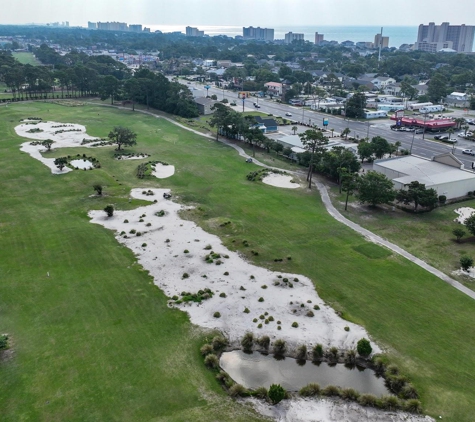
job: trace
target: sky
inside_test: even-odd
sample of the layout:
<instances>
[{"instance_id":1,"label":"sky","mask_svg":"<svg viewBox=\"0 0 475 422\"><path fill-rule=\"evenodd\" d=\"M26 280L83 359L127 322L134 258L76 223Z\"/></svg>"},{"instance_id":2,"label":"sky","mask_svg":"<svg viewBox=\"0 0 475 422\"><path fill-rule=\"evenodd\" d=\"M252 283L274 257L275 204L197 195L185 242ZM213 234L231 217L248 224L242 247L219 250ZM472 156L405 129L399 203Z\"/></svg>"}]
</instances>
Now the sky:
<instances>
[{"instance_id":1,"label":"sky","mask_svg":"<svg viewBox=\"0 0 475 422\"><path fill-rule=\"evenodd\" d=\"M416 26L427 22L475 25L475 0L456 0L452 2L445 0L398 0L394 1L374 0L0 0L0 24L47 23L69 21L71 26L87 26L87 21L113 21L158 26L162 25L221 26L252 26L271 27L317 25L409 26Z\"/></svg>"}]
</instances>

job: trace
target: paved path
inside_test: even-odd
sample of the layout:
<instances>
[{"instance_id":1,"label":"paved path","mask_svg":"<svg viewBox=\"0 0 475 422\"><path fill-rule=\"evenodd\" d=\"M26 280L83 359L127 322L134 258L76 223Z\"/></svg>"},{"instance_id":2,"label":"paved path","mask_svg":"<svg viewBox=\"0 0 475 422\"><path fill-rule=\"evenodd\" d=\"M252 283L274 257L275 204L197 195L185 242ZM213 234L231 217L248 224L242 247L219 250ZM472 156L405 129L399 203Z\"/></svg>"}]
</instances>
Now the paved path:
<instances>
[{"instance_id":1,"label":"paved path","mask_svg":"<svg viewBox=\"0 0 475 422\"><path fill-rule=\"evenodd\" d=\"M396 245L386 240L346 218L334 207L330 199L326 186L317 181L315 183L321 195L322 200L329 214L338 221L344 224L362 235L368 240L372 242L383 246L402 256L431 273L473 299L475 299L475 291L468 288L459 282L446 275L446 274L435 268Z\"/></svg>"},{"instance_id":2,"label":"paved path","mask_svg":"<svg viewBox=\"0 0 475 422\"><path fill-rule=\"evenodd\" d=\"M323 202L328 212L333 218L362 235L369 241L381 245L402 256L434 275L471 298L475 300L475 292L452 278L401 248L344 217L333 205L329 196L326 186L320 182L317 181L313 183L317 186ZM193 129L181 124L176 121L165 116L156 114L149 111L135 109L135 111L150 115L158 118L162 118L184 129L214 141L216 138L210 134L206 134ZM235 149L243 158L252 158L244 151L242 147L227 139L220 137L219 141ZM259 166L270 168L282 171L282 169L266 165L253 158L253 163ZM286 170L285 172L302 175L301 172L294 172ZM108 107L130 110L124 107L110 106Z\"/></svg>"}]
</instances>

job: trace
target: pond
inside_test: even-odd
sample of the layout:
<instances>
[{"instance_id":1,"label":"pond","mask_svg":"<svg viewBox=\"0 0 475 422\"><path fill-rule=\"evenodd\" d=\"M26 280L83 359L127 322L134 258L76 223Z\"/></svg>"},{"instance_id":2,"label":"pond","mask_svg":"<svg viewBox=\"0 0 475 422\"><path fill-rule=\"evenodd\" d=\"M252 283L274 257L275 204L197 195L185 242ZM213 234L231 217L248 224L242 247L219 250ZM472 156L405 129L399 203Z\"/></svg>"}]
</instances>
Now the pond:
<instances>
[{"instance_id":1,"label":"pond","mask_svg":"<svg viewBox=\"0 0 475 422\"><path fill-rule=\"evenodd\" d=\"M258 353L247 354L240 350L223 353L220 360L220 365L230 376L236 382L248 388L254 389L263 386L267 388L272 384L279 384L287 390L296 391L310 383L318 383L322 388L328 385L334 385L344 388L352 388L361 393L368 393L378 396L391 394L385 386L383 378L376 376L375 372L370 369L355 366L350 368L342 364L330 365L324 362L317 364L307 361L302 365L292 358L286 358L282 360L277 360L271 355L265 355Z\"/></svg>"}]
</instances>

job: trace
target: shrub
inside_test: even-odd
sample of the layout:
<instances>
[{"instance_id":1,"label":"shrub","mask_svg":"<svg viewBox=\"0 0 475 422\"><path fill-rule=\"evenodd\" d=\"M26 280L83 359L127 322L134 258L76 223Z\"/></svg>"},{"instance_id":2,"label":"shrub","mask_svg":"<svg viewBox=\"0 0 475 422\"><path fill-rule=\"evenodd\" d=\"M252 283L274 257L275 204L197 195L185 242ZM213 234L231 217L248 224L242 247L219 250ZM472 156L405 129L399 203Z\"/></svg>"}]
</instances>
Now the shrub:
<instances>
[{"instance_id":1,"label":"shrub","mask_svg":"<svg viewBox=\"0 0 475 422\"><path fill-rule=\"evenodd\" d=\"M307 317L314 317L314 315L313 311L309 310L306 314Z\"/></svg>"},{"instance_id":2,"label":"shrub","mask_svg":"<svg viewBox=\"0 0 475 422\"><path fill-rule=\"evenodd\" d=\"M228 276L229 274L230 273L226 271L226 273L225 271L223 275Z\"/></svg>"},{"instance_id":3,"label":"shrub","mask_svg":"<svg viewBox=\"0 0 475 422\"><path fill-rule=\"evenodd\" d=\"M259 319L255 318L253 320L254 323L258 322L258 320Z\"/></svg>"},{"instance_id":4,"label":"shrub","mask_svg":"<svg viewBox=\"0 0 475 422\"><path fill-rule=\"evenodd\" d=\"M274 355L278 357L282 356L286 353L287 349L286 343L285 341L281 339L277 339L274 343L273 348Z\"/></svg>"},{"instance_id":5,"label":"shrub","mask_svg":"<svg viewBox=\"0 0 475 422\"><path fill-rule=\"evenodd\" d=\"M255 279L254 275L252 275L251 274L250 279Z\"/></svg>"},{"instance_id":6,"label":"shrub","mask_svg":"<svg viewBox=\"0 0 475 422\"><path fill-rule=\"evenodd\" d=\"M400 396L405 399L416 399L418 398L418 394L416 390L412 384L408 383L406 383L400 392Z\"/></svg>"},{"instance_id":7,"label":"shrub","mask_svg":"<svg viewBox=\"0 0 475 422\"><path fill-rule=\"evenodd\" d=\"M114 209L113 205L107 205L104 209L104 210L106 213L108 217L112 217L114 213Z\"/></svg>"},{"instance_id":8,"label":"shrub","mask_svg":"<svg viewBox=\"0 0 475 422\"><path fill-rule=\"evenodd\" d=\"M343 399L348 400L356 401L360 395L360 393L352 388L345 388L343 389L342 389L340 394Z\"/></svg>"},{"instance_id":9,"label":"shrub","mask_svg":"<svg viewBox=\"0 0 475 422\"><path fill-rule=\"evenodd\" d=\"M345 363L351 365L355 364L356 360L356 352L353 350L348 350L345 355Z\"/></svg>"},{"instance_id":10,"label":"shrub","mask_svg":"<svg viewBox=\"0 0 475 422\"><path fill-rule=\"evenodd\" d=\"M320 310L320 307L318 305L314 305L313 309L316 310Z\"/></svg>"},{"instance_id":11,"label":"shrub","mask_svg":"<svg viewBox=\"0 0 475 422\"><path fill-rule=\"evenodd\" d=\"M297 349L296 359L299 360L306 360L307 356L307 346L303 344L304 345L300 345Z\"/></svg>"},{"instance_id":12,"label":"shrub","mask_svg":"<svg viewBox=\"0 0 475 422\"><path fill-rule=\"evenodd\" d=\"M382 409L390 410L390 411L398 409L402 406L398 398L394 396L390 395L387 396L383 396L380 400L380 404Z\"/></svg>"},{"instance_id":13,"label":"shrub","mask_svg":"<svg viewBox=\"0 0 475 422\"><path fill-rule=\"evenodd\" d=\"M128 232L131 234L136 234L136 230L134 229L132 229Z\"/></svg>"},{"instance_id":14,"label":"shrub","mask_svg":"<svg viewBox=\"0 0 475 422\"><path fill-rule=\"evenodd\" d=\"M218 335L212 339L212 340L211 344L214 350L217 351L222 349L226 347L228 343L227 339L225 337Z\"/></svg>"},{"instance_id":15,"label":"shrub","mask_svg":"<svg viewBox=\"0 0 475 422\"><path fill-rule=\"evenodd\" d=\"M275 321L274 320L274 317L273 316L269 316L268 320L271 322Z\"/></svg>"},{"instance_id":16,"label":"shrub","mask_svg":"<svg viewBox=\"0 0 475 422\"><path fill-rule=\"evenodd\" d=\"M143 243L141 246L145 248L147 245L147 243Z\"/></svg>"},{"instance_id":17,"label":"shrub","mask_svg":"<svg viewBox=\"0 0 475 422\"><path fill-rule=\"evenodd\" d=\"M148 227L150 227L152 224L150 222L145 225Z\"/></svg>"},{"instance_id":18,"label":"shrub","mask_svg":"<svg viewBox=\"0 0 475 422\"><path fill-rule=\"evenodd\" d=\"M189 274L187 273L183 273L182 278L182 279L186 279L189 278Z\"/></svg>"},{"instance_id":19,"label":"shrub","mask_svg":"<svg viewBox=\"0 0 475 422\"><path fill-rule=\"evenodd\" d=\"M398 375L399 373L399 368L394 364L389 364L386 369L386 373L392 375Z\"/></svg>"},{"instance_id":20,"label":"shrub","mask_svg":"<svg viewBox=\"0 0 475 422\"><path fill-rule=\"evenodd\" d=\"M258 300L258 302L264 302L264 300L261 296Z\"/></svg>"},{"instance_id":21,"label":"shrub","mask_svg":"<svg viewBox=\"0 0 475 422\"><path fill-rule=\"evenodd\" d=\"M319 384L315 383L310 383L300 389L299 394L302 396L306 397L310 397L318 395L320 392L320 388Z\"/></svg>"},{"instance_id":22,"label":"shrub","mask_svg":"<svg viewBox=\"0 0 475 422\"><path fill-rule=\"evenodd\" d=\"M185 249L184 252L186 254L190 253L189 252L189 250Z\"/></svg>"},{"instance_id":23,"label":"shrub","mask_svg":"<svg viewBox=\"0 0 475 422\"><path fill-rule=\"evenodd\" d=\"M262 323L259 323L257 327L257 328L261 329L262 327Z\"/></svg>"},{"instance_id":24,"label":"shrub","mask_svg":"<svg viewBox=\"0 0 475 422\"><path fill-rule=\"evenodd\" d=\"M282 329L280 325L279 327L278 325L277 330L281 330Z\"/></svg>"},{"instance_id":25,"label":"shrub","mask_svg":"<svg viewBox=\"0 0 475 422\"><path fill-rule=\"evenodd\" d=\"M250 313L250 310L246 307L243 312L246 313Z\"/></svg>"},{"instance_id":26,"label":"shrub","mask_svg":"<svg viewBox=\"0 0 475 422\"><path fill-rule=\"evenodd\" d=\"M0 335L0 350L4 350L7 349L8 345L8 335L2 334L4 335Z\"/></svg>"},{"instance_id":27,"label":"shrub","mask_svg":"<svg viewBox=\"0 0 475 422\"><path fill-rule=\"evenodd\" d=\"M375 396L371 394L362 394L358 399L358 403L363 406L370 407L375 407L377 400L376 396Z\"/></svg>"},{"instance_id":28,"label":"shrub","mask_svg":"<svg viewBox=\"0 0 475 422\"><path fill-rule=\"evenodd\" d=\"M244 352L251 352L253 347L254 341L254 336L251 332L247 332L243 337L241 341L241 346Z\"/></svg>"},{"instance_id":29,"label":"shrub","mask_svg":"<svg viewBox=\"0 0 475 422\"><path fill-rule=\"evenodd\" d=\"M220 312L215 312L213 315L214 318L220 318L221 316Z\"/></svg>"},{"instance_id":30,"label":"shrub","mask_svg":"<svg viewBox=\"0 0 475 422\"><path fill-rule=\"evenodd\" d=\"M205 356L213 353L214 351L213 347L209 344L206 344L202 346L200 350L201 354Z\"/></svg>"},{"instance_id":31,"label":"shrub","mask_svg":"<svg viewBox=\"0 0 475 422\"><path fill-rule=\"evenodd\" d=\"M225 295L227 294L223 292L221 293L220 293L219 297L224 298L228 297Z\"/></svg>"},{"instance_id":32,"label":"shrub","mask_svg":"<svg viewBox=\"0 0 475 422\"><path fill-rule=\"evenodd\" d=\"M336 386L332 385L328 385L323 389L321 390L321 394L328 397L333 396L339 396L341 393L340 389Z\"/></svg>"},{"instance_id":33,"label":"shrub","mask_svg":"<svg viewBox=\"0 0 475 422\"><path fill-rule=\"evenodd\" d=\"M285 398L286 393L284 389L281 385L277 384L272 384L269 388L268 392L268 396L272 403L275 404L279 403L281 401Z\"/></svg>"},{"instance_id":34,"label":"shrub","mask_svg":"<svg viewBox=\"0 0 475 422\"><path fill-rule=\"evenodd\" d=\"M375 371L381 373L385 371L385 365L384 360L380 357L376 357L373 362L374 368Z\"/></svg>"},{"instance_id":35,"label":"shrub","mask_svg":"<svg viewBox=\"0 0 475 422\"><path fill-rule=\"evenodd\" d=\"M264 399L268 397L268 392L266 388L264 387L259 387L254 391L254 395L259 398Z\"/></svg>"},{"instance_id":36,"label":"shrub","mask_svg":"<svg viewBox=\"0 0 475 422\"><path fill-rule=\"evenodd\" d=\"M369 341L367 339L363 338L359 340L357 344L357 350L358 354L365 357L371 354L372 350L372 348Z\"/></svg>"},{"instance_id":37,"label":"shrub","mask_svg":"<svg viewBox=\"0 0 475 422\"><path fill-rule=\"evenodd\" d=\"M127 219L125 219L124 222L125 223L127 224L128 222L129 224L129 220Z\"/></svg>"},{"instance_id":38,"label":"shrub","mask_svg":"<svg viewBox=\"0 0 475 422\"><path fill-rule=\"evenodd\" d=\"M474 261L472 258L466 256L462 256L460 259L460 264L462 268L464 271L468 271L473 265Z\"/></svg>"},{"instance_id":39,"label":"shrub","mask_svg":"<svg viewBox=\"0 0 475 422\"><path fill-rule=\"evenodd\" d=\"M212 248L212 246L208 244L207 247L206 245L204 249L207 250L211 250Z\"/></svg>"},{"instance_id":40,"label":"shrub","mask_svg":"<svg viewBox=\"0 0 475 422\"><path fill-rule=\"evenodd\" d=\"M215 369L218 368L219 364L219 362L218 357L214 354L208 354L205 359L204 362L207 367Z\"/></svg>"},{"instance_id":41,"label":"shrub","mask_svg":"<svg viewBox=\"0 0 475 422\"><path fill-rule=\"evenodd\" d=\"M421 413L422 411L422 407L420 401L416 399L411 399L407 400L404 406L404 410L414 413Z\"/></svg>"},{"instance_id":42,"label":"shrub","mask_svg":"<svg viewBox=\"0 0 475 422\"><path fill-rule=\"evenodd\" d=\"M319 361L323 356L323 348L321 344L317 344L313 347L312 352L312 357L313 361Z\"/></svg>"},{"instance_id":43,"label":"shrub","mask_svg":"<svg viewBox=\"0 0 475 422\"><path fill-rule=\"evenodd\" d=\"M338 358L339 351L338 348L334 347L331 347L328 351L328 357L332 360L337 360Z\"/></svg>"},{"instance_id":44,"label":"shrub","mask_svg":"<svg viewBox=\"0 0 475 422\"><path fill-rule=\"evenodd\" d=\"M269 348L270 343L270 339L269 336L263 336L259 338L256 341L258 344L260 346L266 350L270 349Z\"/></svg>"},{"instance_id":45,"label":"shrub","mask_svg":"<svg viewBox=\"0 0 475 422\"><path fill-rule=\"evenodd\" d=\"M248 392L246 388L240 384L234 384L228 391L230 396L233 397L242 396L247 395Z\"/></svg>"},{"instance_id":46,"label":"shrub","mask_svg":"<svg viewBox=\"0 0 475 422\"><path fill-rule=\"evenodd\" d=\"M445 203L447 199L448 198L444 195L440 195L438 198L439 203L444 204L445 204Z\"/></svg>"},{"instance_id":47,"label":"shrub","mask_svg":"<svg viewBox=\"0 0 475 422\"><path fill-rule=\"evenodd\" d=\"M291 326L294 328L298 328L298 326L299 326L297 322L293 322Z\"/></svg>"},{"instance_id":48,"label":"shrub","mask_svg":"<svg viewBox=\"0 0 475 422\"><path fill-rule=\"evenodd\" d=\"M402 375L388 375L385 381L386 385L390 388L390 390L397 394L401 392L407 381L406 377Z\"/></svg>"},{"instance_id":49,"label":"shrub","mask_svg":"<svg viewBox=\"0 0 475 422\"><path fill-rule=\"evenodd\" d=\"M261 288L263 289L267 289L267 285L262 285Z\"/></svg>"},{"instance_id":50,"label":"shrub","mask_svg":"<svg viewBox=\"0 0 475 422\"><path fill-rule=\"evenodd\" d=\"M141 218L140 217L139 222L143 222L145 221Z\"/></svg>"}]
</instances>

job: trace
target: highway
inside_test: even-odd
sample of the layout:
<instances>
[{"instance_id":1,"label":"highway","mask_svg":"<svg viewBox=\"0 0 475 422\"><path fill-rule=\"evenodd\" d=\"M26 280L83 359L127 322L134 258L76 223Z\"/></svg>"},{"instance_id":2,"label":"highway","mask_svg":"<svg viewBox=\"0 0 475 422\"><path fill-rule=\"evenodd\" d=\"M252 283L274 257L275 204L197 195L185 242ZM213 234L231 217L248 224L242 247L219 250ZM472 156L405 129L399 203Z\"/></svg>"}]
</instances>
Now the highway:
<instances>
[{"instance_id":1,"label":"highway","mask_svg":"<svg viewBox=\"0 0 475 422\"><path fill-rule=\"evenodd\" d=\"M254 102L258 103L260 107L257 111L282 117L293 121L323 127L323 118L327 118L329 122L328 129L334 129L334 133L339 133L347 127L351 130L350 136L362 138L380 136L384 137L388 142L393 143L397 141L401 142L401 148L410 150L412 145L412 154L431 159L435 155L447 152L451 152L464 163L466 169L471 169L475 158L461 153L464 148L475 149L473 142L459 138L456 147L427 139L428 135L426 132L424 140L422 134L415 134L411 132L399 132L393 131L389 128L393 123L387 120L355 121L320 113L306 109L276 102L269 99L251 97L244 100L244 111L256 110ZM209 85L208 96L215 94L220 102L224 97L230 102L235 101L236 105L233 109L243 111L243 100L238 98L237 92L228 91L218 87ZM206 96L208 92L201 83L187 84L195 97ZM285 113L291 113L292 117L287 117ZM456 138L456 132L452 135Z\"/></svg>"}]
</instances>

